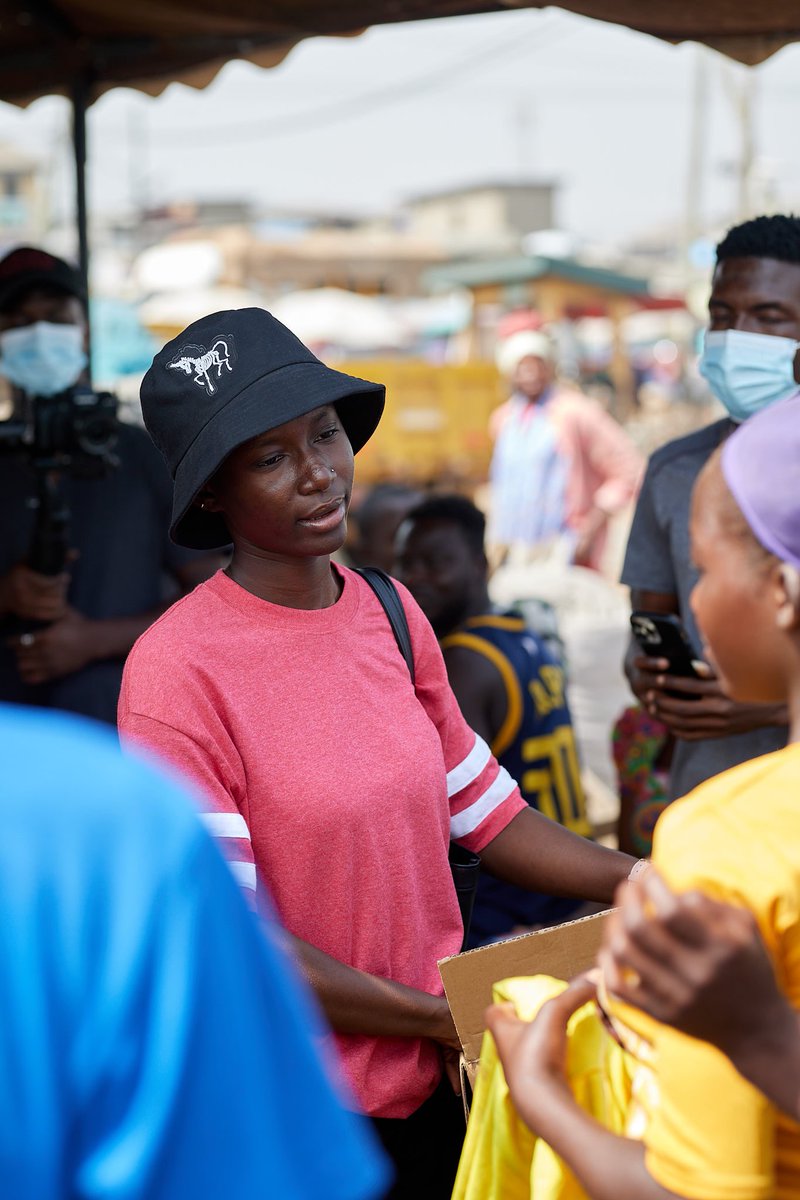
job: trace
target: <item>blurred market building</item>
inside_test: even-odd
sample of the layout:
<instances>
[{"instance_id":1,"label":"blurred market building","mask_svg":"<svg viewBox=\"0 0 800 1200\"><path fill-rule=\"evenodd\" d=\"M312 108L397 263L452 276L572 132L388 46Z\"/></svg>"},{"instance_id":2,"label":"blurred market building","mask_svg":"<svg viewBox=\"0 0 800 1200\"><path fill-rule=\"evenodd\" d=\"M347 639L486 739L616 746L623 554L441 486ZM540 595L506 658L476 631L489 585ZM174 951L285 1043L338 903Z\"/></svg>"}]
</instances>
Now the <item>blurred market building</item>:
<instances>
[{"instance_id":1,"label":"blurred market building","mask_svg":"<svg viewBox=\"0 0 800 1200\"><path fill-rule=\"evenodd\" d=\"M506 396L495 365L496 344L519 320L545 324L558 342L561 372L595 394L619 419L631 418L647 388L669 401L693 391L685 369L700 322L686 311L668 258L587 245L558 229L558 183L530 178L477 180L408 199L394 211L370 216L346 212L256 207L244 198L193 200L143 208L93 222L92 276L95 380L115 388L136 418L138 382L155 348L202 315L224 308L267 306L322 358L386 381L390 400L380 432L362 455L361 480L405 477L471 487L485 480L492 448L488 428L490 413ZM34 240L67 254L59 230L46 230L45 181L38 165L9 149L5 171L0 149L0 237L8 246Z\"/></svg>"}]
</instances>

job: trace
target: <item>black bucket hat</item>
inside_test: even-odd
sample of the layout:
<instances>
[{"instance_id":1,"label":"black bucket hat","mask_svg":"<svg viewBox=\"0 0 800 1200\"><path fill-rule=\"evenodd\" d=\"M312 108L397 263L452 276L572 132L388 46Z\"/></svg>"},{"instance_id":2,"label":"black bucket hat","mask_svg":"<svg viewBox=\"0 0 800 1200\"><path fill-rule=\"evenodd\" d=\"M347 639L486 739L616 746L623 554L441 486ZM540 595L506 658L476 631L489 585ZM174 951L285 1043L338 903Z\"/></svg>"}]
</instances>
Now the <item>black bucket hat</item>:
<instances>
[{"instance_id":1,"label":"black bucket hat","mask_svg":"<svg viewBox=\"0 0 800 1200\"><path fill-rule=\"evenodd\" d=\"M284 326L264 309L253 308L216 312L193 323L156 355L141 385L141 403L146 428L165 459L175 484L170 537L179 545L206 550L228 544L231 539L222 515L203 511L193 501L232 451L249 439L327 404L333 404L354 451L358 452L376 430L384 407L385 387L328 368Z\"/></svg>"}]
</instances>

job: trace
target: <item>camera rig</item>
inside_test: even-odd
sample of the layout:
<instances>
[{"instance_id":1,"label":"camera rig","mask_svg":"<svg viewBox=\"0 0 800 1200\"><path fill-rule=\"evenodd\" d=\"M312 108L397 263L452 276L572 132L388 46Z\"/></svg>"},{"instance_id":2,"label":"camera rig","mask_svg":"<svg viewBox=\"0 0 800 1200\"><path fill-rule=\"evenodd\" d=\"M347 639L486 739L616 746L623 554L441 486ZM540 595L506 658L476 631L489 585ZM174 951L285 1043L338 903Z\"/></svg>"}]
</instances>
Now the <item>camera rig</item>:
<instances>
[{"instance_id":1,"label":"camera rig","mask_svg":"<svg viewBox=\"0 0 800 1200\"><path fill-rule=\"evenodd\" d=\"M32 569L47 575L58 575L64 570L68 557L70 512L65 482L68 477L100 478L119 464L114 452L118 428L116 399L112 394L77 386L53 396L34 396L21 392L16 393L14 411L8 420L0 421L0 454L12 453L23 456L34 472L36 494L29 499L37 512L27 562Z\"/></svg>"}]
</instances>

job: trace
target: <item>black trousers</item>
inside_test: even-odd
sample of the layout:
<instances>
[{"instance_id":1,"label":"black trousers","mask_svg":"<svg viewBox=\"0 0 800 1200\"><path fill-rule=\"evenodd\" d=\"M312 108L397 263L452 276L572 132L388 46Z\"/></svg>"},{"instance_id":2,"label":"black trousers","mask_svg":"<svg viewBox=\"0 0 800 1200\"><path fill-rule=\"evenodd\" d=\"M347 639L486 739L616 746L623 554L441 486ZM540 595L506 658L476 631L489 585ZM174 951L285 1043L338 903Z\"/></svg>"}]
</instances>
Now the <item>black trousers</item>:
<instances>
[{"instance_id":1,"label":"black trousers","mask_svg":"<svg viewBox=\"0 0 800 1200\"><path fill-rule=\"evenodd\" d=\"M395 1183L386 1200L450 1200L465 1133L465 1125L462 1101L455 1096L447 1079L443 1078L435 1092L417 1111L406 1119L372 1118L373 1126L395 1168Z\"/></svg>"}]
</instances>

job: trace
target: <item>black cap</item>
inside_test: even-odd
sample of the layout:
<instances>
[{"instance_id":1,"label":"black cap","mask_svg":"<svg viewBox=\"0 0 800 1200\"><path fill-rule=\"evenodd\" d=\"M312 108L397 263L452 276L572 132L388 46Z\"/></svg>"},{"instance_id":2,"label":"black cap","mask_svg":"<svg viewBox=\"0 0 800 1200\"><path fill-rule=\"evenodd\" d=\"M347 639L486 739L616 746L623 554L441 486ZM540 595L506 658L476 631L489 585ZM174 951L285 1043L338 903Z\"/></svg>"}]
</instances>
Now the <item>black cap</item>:
<instances>
[{"instance_id":1,"label":"black cap","mask_svg":"<svg viewBox=\"0 0 800 1200\"><path fill-rule=\"evenodd\" d=\"M26 292L35 287L50 287L76 297L86 304L86 292L79 270L62 259L34 247L20 247L7 254L0 262L0 311L7 310L10 305Z\"/></svg>"},{"instance_id":2,"label":"black cap","mask_svg":"<svg viewBox=\"0 0 800 1200\"><path fill-rule=\"evenodd\" d=\"M286 327L264 309L252 308L217 312L195 322L159 351L143 380L140 393L145 426L167 462L175 484L170 534L175 543L202 550L229 544L230 536L221 514L202 511L193 501L234 449L250 439L324 405L333 403L355 453L366 443L378 425L385 403L385 387L325 367Z\"/></svg>"}]
</instances>

